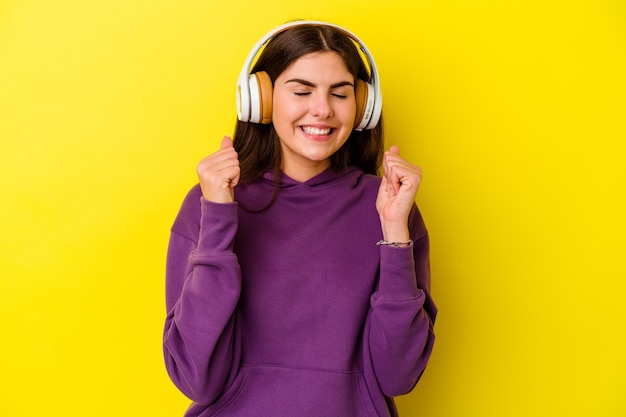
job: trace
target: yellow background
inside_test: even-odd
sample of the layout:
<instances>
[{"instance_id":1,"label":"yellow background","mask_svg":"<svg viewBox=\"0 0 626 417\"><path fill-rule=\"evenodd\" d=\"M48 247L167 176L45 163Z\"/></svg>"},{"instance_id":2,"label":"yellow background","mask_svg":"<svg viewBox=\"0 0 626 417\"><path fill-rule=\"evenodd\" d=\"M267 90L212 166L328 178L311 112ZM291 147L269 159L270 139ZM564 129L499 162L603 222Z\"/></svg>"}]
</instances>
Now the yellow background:
<instances>
[{"instance_id":1,"label":"yellow background","mask_svg":"<svg viewBox=\"0 0 626 417\"><path fill-rule=\"evenodd\" d=\"M418 199L432 235L433 293L440 309L435 353L416 391L397 400L403 417L626 416L625 272L626 4L620 0L399 0L237 1L179 0L0 0L0 380L0 416L181 416L188 402L166 377L161 352L161 332L164 316L164 263L169 227L187 190L195 183L195 163L216 148L223 134L232 133L235 117L234 85L243 59L254 42L269 29L294 18L324 19L346 26L362 37L378 61L384 94L388 142L398 144L405 155L423 167L425 177Z\"/></svg>"}]
</instances>

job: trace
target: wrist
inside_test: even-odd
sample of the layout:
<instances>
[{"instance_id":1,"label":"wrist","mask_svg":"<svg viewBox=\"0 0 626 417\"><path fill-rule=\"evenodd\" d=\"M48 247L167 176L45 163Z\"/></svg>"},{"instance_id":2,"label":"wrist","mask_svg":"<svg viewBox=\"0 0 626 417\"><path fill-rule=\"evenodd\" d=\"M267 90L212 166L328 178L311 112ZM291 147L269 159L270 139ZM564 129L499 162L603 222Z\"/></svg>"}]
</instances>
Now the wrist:
<instances>
[{"instance_id":1,"label":"wrist","mask_svg":"<svg viewBox=\"0 0 626 417\"><path fill-rule=\"evenodd\" d=\"M407 222L386 222L381 219L381 225L383 237L383 240L389 242L405 242L410 239L410 234L408 228Z\"/></svg>"},{"instance_id":2,"label":"wrist","mask_svg":"<svg viewBox=\"0 0 626 417\"><path fill-rule=\"evenodd\" d=\"M406 247L411 245L412 243L412 239L408 239L405 241L391 241L381 240L376 243L376 245L381 246L403 247Z\"/></svg>"}]
</instances>

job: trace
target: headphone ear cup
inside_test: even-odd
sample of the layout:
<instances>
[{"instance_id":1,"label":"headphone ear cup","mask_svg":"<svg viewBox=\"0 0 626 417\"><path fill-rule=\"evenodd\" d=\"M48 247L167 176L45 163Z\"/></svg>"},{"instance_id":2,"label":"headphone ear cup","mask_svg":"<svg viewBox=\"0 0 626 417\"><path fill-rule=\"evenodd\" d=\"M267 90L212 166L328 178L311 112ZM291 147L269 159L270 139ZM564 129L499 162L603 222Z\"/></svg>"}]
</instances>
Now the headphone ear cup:
<instances>
[{"instance_id":1,"label":"headphone ear cup","mask_svg":"<svg viewBox=\"0 0 626 417\"><path fill-rule=\"evenodd\" d=\"M236 90L236 101L238 121L239 120L243 122L248 122L250 117L250 110L249 83L247 75L244 81L238 80Z\"/></svg>"},{"instance_id":2,"label":"headphone ear cup","mask_svg":"<svg viewBox=\"0 0 626 417\"><path fill-rule=\"evenodd\" d=\"M356 129L362 124L363 116L365 109L367 101L368 89L365 81L357 78L355 90L356 110L356 114L354 122L354 128Z\"/></svg>"},{"instance_id":3,"label":"headphone ear cup","mask_svg":"<svg viewBox=\"0 0 626 417\"><path fill-rule=\"evenodd\" d=\"M262 70L249 76L250 105L251 111L249 122L267 124L271 123L273 107L273 88L271 80L268 74Z\"/></svg>"},{"instance_id":4,"label":"headphone ear cup","mask_svg":"<svg viewBox=\"0 0 626 417\"><path fill-rule=\"evenodd\" d=\"M354 129L360 131L367 127L372 115L372 111L374 104L375 94L374 87L370 84L360 79L357 79L355 89L356 111L356 115L354 125Z\"/></svg>"},{"instance_id":5,"label":"headphone ear cup","mask_svg":"<svg viewBox=\"0 0 626 417\"><path fill-rule=\"evenodd\" d=\"M273 104L273 85L271 80L268 74L264 70L257 73L259 89L259 95L261 98L261 116L260 123L264 124L268 124L272 122Z\"/></svg>"}]
</instances>

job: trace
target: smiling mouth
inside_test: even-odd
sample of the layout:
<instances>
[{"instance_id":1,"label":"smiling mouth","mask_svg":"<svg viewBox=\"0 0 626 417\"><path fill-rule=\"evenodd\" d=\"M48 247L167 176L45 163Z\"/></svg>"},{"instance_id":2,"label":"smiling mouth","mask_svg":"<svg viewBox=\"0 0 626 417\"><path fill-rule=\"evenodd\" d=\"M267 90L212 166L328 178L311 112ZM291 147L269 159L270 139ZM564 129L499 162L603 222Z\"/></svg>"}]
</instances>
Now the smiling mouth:
<instances>
[{"instance_id":1,"label":"smiling mouth","mask_svg":"<svg viewBox=\"0 0 626 417\"><path fill-rule=\"evenodd\" d=\"M300 129L305 133L309 135L323 136L327 136L335 129L331 128L319 128L308 126L302 126Z\"/></svg>"}]
</instances>

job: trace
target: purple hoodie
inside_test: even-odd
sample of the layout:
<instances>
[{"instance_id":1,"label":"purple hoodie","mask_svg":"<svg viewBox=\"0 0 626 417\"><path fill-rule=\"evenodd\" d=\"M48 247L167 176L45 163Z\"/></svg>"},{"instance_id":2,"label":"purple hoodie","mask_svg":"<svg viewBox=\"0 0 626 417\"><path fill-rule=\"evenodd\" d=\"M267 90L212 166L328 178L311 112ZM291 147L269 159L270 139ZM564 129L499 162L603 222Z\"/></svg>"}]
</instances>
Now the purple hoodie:
<instances>
[{"instance_id":1,"label":"purple hoodie","mask_svg":"<svg viewBox=\"0 0 626 417\"><path fill-rule=\"evenodd\" d=\"M236 203L216 204L203 199L198 185L187 196L172 227L167 262L166 296L167 312L164 334L164 354L168 374L179 389L194 402L185 416L264 417L354 417L398 415L391 397L411 392L425 368L434 344L433 325L437 311L430 295L428 234L416 206L410 214L409 227L413 243L406 247L376 246L383 234L375 205L380 179L354 168L338 173L330 169L301 184L282 174L276 199L267 210L258 212L270 202L276 181L270 173L250 185L235 187Z\"/></svg>"}]
</instances>

